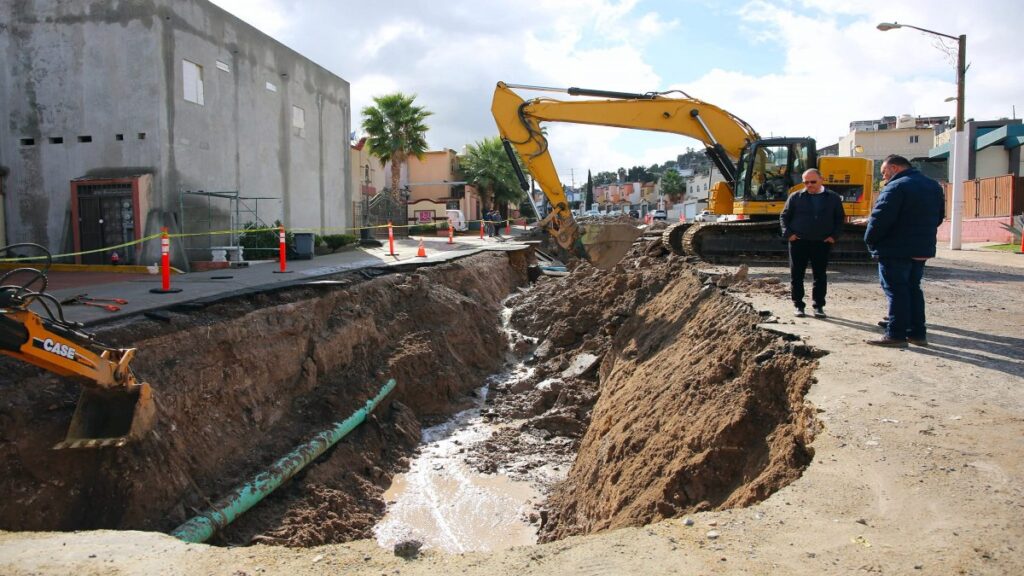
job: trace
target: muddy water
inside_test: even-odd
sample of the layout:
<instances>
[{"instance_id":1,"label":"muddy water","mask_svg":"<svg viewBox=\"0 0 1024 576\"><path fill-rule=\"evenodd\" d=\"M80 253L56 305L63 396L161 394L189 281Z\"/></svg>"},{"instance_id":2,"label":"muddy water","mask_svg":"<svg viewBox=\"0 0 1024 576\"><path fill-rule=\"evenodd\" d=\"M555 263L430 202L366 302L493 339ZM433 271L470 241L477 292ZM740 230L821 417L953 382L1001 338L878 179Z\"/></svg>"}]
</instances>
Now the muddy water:
<instances>
[{"instance_id":1,"label":"muddy water","mask_svg":"<svg viewBox=\"0 0 1024 576\"><path fill-rule=\"evenodd\" d=\"M477 407L460 413L446 423L423 430L423 448L410 465L409 471L396 477L383 497L388 504L386 516L374 529L377 541L382 547L390 547L399 542L411 539L419 540L424 546L450 552L485 551L536 543L536 528L529 523L528 515L541 496L531 484L512 480L502 474L482 474L467 466L463 456L467 447L487 439L493 431ZM484 398L487 388L480 388L480 397Z\"/></svg>"},{"instance_id":2,"label":"muddy water","mask_svg":"<svg viewBox=\"0 0 1024 576\"><path fill-rule=\"evenodd\" d=\"M491 437L496 428L481 413L489 388L486 384L477 391L478 402L476 406L455 415L451 420L423 431L421 450L412 461L408 472L396 476L383 498L387 503L387 513L374 529L376 540L384 548L412 538L425 546L451 553L495 550L536 543L538 529L528 520L543 497L532 483L514 480L503 474L483 474L467 464L465 458L467 450ZM512 369L489 378L491 384L513 381L529 377L533 370L518 362ZM510 342L515 342L517 334L508 326L511 309L502 310L501 319Z\"/></svg>"}]
</instances>

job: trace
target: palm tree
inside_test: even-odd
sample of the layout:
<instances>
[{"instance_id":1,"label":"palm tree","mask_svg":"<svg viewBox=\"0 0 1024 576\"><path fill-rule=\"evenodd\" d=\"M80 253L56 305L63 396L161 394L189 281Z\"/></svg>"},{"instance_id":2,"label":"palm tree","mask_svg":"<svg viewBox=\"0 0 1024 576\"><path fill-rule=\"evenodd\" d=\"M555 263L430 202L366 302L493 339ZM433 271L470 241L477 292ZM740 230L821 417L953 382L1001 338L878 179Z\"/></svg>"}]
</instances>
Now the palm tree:
<instances>
[{"instance_id":1,"label":"palm tree","mask_svg":"<svg viewBox=\"0 0 1024 576\"><path fill-rule=\"evenodd\" d=\"M484 206L491 203L506 206L510 201L517 204L526 198L519 186L518 179L499 138L491 137L466 147L466 154L460 160L460 168L464 180L475 187L479 192Z\"/></svg>"},{"instance_id":2,"label":"palm tree","mask_svg":"<svg viewBox=\"0 0 1024 576\"><path fill-rule=\"evenodd\" d=\"M661 195L669 197L672 202L677 202L683 198L685 189L685 183L677 170L673 169L668 169L662 174L658 185Z\"/></svg>"},{"instance_id":3,"label":"palm tree","mask_svg":"<svg viewBox=\"0 0 1024 576\"><path fill-rule=\"evenodd\" d=\"M366 146L369 154L379 160L382 167L391 161L391 192L393 197L397 202L398 198L401 165L411 156L422 159L428 148L425 136L429 129L424 120L433 113L424 108L414 105L415 95L408 96L401 93L395 93L373 98L375 105L362 108L362 128L367 136Z\"/></svg>"}]
</instances>

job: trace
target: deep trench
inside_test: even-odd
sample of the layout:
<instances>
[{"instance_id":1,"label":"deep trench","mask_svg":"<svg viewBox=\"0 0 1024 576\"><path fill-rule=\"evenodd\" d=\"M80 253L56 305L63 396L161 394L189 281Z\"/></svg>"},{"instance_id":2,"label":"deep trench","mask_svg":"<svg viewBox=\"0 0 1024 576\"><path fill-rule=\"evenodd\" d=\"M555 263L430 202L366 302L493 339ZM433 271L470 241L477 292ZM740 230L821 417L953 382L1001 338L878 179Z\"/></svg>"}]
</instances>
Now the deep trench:
<instances>
[{"instance_id":1,"label":"deep trench","mask_svg":"<svg viewBox=\"0 0 1024 576\"><path fill-rule=\"evenodd\" d=\"M386 509L382 494L416 451L422 430L471 405L478 383L505 367L509 347L534 368L531 378L494 390L486 409L503 430L473 449L470 460L479 470L529 478L552 457L574 461L566 479L552 487L538 523L541 541L647 523L704 509L750 505L797 478L812 458L813 410L804 400L818 355L812 348L756 327L764 318L679 258L634 253L611 273L577 265L570 276L528 282L528 251L483 254L410 272L339 274L337 284L288 288L175 309L156 319L138 318L98 329L96 337L110 345L138 347L134 371L152 385L158 406L157 426L144 440L118 449L53 451L48 448L62 438L78 397L79 385L5 357L0 364L0 494L0 529L22 531L117 529L168 532L328 424L350 415L392 377L399 383L394 393L359 427L259 505L215 536L212 544L309 546L368 538ZM509 343L498 319L503 300L512 305L512 324L527 336Z\"/></svg>"}]
</instances>

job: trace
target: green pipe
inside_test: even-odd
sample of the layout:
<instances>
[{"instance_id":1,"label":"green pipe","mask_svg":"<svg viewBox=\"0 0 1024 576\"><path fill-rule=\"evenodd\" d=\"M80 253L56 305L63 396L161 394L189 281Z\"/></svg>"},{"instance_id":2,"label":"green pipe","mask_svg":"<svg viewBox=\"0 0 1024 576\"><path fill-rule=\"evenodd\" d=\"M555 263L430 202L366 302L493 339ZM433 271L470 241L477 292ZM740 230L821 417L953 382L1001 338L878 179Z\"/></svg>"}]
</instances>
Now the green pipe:
<instances>
[{"instance_id":1,"label":"green pipe","mask_svg":"<svg viewBox=\"0 0 1024 576\"><path fill-rule=\"evenodd\" d=\"M362 423L373 410L396 386L396 380L390 379L376 396L345 420L320 433L271 465L269 469L258 474L247 483L235 489L228 495L214 503L211 508L187 521L172 531L171 535L186 542L195 543L205 542L218 530L228 525L251 508Z\"/></svg>"}]
</instances>

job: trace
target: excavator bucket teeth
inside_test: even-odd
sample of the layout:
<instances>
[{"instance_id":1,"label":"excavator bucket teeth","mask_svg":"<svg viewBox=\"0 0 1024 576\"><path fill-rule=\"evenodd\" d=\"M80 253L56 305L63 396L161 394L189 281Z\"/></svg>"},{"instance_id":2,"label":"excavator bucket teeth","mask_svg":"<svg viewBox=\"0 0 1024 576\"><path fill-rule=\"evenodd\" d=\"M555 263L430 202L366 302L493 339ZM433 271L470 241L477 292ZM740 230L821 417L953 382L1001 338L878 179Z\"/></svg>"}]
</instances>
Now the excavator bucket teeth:
<instances>
[{"instance_id":1,"label":"excavator bucket teeth","mask_svg":"<svg viewBox=\"0 0 1024 576\"><path fill-rule=\"evenodd\" d=\"M615 222L608 223L590 223L582 224L581 242L586 252L588 261L595 266L604 270L609 270L622 259L642 232L640 228L627 223Z\"/></svg>"},{"instance_id":2,"label":"excavator bucket teeth","mask_svg":"<svg viewBox=\"0 0 1024 576\"><path fill-rule=\"evenodd\" d=\"M155 407L150 386L146 382L128 389L106 390L84 388L68 429L65 440L55 445L53 449L64 449L120 447L142 437L153 427L155 419Z\"/></svg>"}]
</instances>

